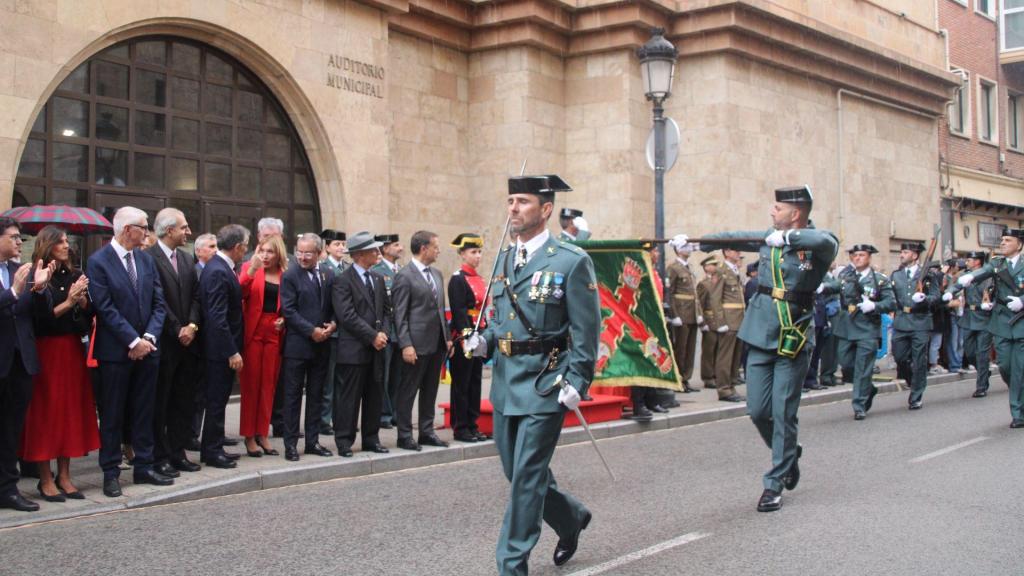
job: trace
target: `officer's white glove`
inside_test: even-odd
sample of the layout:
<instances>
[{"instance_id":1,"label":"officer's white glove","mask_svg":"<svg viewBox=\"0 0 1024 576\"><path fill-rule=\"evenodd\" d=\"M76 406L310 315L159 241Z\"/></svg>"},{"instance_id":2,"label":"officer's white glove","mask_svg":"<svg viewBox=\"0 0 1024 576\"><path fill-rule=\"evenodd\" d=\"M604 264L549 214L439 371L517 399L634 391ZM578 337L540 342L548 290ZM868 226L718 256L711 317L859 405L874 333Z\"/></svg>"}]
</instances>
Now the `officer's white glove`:
<instances>
[{"instance_id":1,"label":"officer's white glove","mask_svg":"<svg viewBox=\"0 0 1024 576\"><path fill-rule=\"evenodd\" d=\"M586 220L582 216L578 216L573 219L573 223L575 227L579 230L584 231L589 231L589 226Z\"/></svg>"},{"instance_id":2,"label":"officer's white glove","mask_svg":"<svg viewBox=\"0 0 1024 576\"><path fill-rule=\"evenodd\" d=\"M558 396L558 402L562 404L571 410L575 410L579 405L581 398L577 390L572 385L566 385L560 389Z\"/></svg>"},{"instance_id":3,"label":"officer's white glove","mask_svg":"<svg viewBox=\"0 0 1024 576\"><path fill-rule=\"evenodd\" d=\"M473 356L474 357L485 357L487 352L487 344L485 339L477 332L473 332L469 337L463 340L463 348L464 352Z\"/></svg>"},{"instance_id":4,"label":"officer's white glove","mask_svg":"<svg viewBox=\"0 0 1024 576\"><path fill-rule=\"evenodd\" d=\"M925 294L920 292L917 292L912 295L912 301L915 303L920 303L926 300L926 296Z\"/></svg>"},{"instance_id":5,"label":"officer's white glove","mask_svg":"<svg viewBox=\"0 0 1024 576\"><path fill-rule=\"evenodd\" d=\"M871 312L875 310L876 306L874 302L869 299L867 295L862 295L862 302L857 305L861 312L866 314Z\"/></svg>"},{"instance_id":6,"label":"officer's white glove","mask_svg":"<svg viewBox=\"0 0 1024 576\"><path fill-rule=\"evenodd\" d=\"M821 283L816 290L817 295L818 294L822 294L824 292L825 288L825 284L823 283Z\"/></svg>"},{"instance_id":7,"label":"officer's white glove","mask_svg":"<svg viewBox=\"0 0 1024 576\"><path fill-rule=\"evenodd\" d=\"M699 329L703 332L709 332L709 328L706 324L702 324Z\"/></svg>"},{"instance_id":8,"label":"officer's white glove","mask_svg":"<svg viewBox=\"0 0 1024 576\"><path fill-rule=\"evenodd\" d=\"M717 330L718 333L725 333L729 331L729 327L726 325L721 325Z\"/></svg>"},{"instance_id":9,"label":"officer's white glove","mask_svg":"<svg viewBox=\"0 0 1024 576\"><path fill-rule=\"evenodd\" d=\"M1024 308L1024 304L1020 297L1010 296L1007 306L1013 313L1019 312Z\"/></svg>"},{"instance_id":10,"label":"officer's white glove","mask_svg":"<svg viewBox=\"0 0 1024 576\"><path fill-rule=\"evenodd\" d=\"M678 327L683 325L681 318L675 317L670 320L670 324L673 326Z\"/></svg>"},{"instance_id":11,"label":"officer's white glove","mask_svg":"<svg viewBox=\"0 0 1024 576\"><path fill-rule=\"evenodd\" d=\"M950 302L953 298L953 297L952 293L947 292L943 294L942 299L945 302Z\"/></svg>"},{"instance_id":12,"label":"officer's white glove","mask_svg":"<svg viewBox=\"0 0 1024 576\"><path fill-rule=\"evenodd\" d=\"M704 324L704 318L702 315L698 315L697 320L697 324L700 325L700 324Z\"/></svg>"},{"instance_id":13,"label":"officer's white glove","mask_svg":"<svg viewBox=\"0 0 1024 576\"><path fill-rule=\"evenodd\" d=\"M685 247L689 242L689 237L685 234L678 234L669 242L675 250L679 251Z\"/></svg>"},{"instance_id":14,"label":"officer's white glove","mask_svg":"<svg viewBox=\"0 0 1024 576\"><path fill-rule=\"evenodd\" d=\"M775 247L780 247L786 244L785 232L781 230L775 230L765 238L765 243L770 246Z\"/></svg>"},{"instance_id":15,"label":"officer's white glove","mask_svg":"<svg viewBox=\"0 0 1024 576\"><path fill-rule=\"evenodd\" d=\"M958 278L957 282L960 286L965 287L969 286L973 282L974 278L973 274L968 273L963 275Z\"/></svg>"},{"instance_id":16,"label":"officer's white glove","mask_svg":"<svg viewBox=\"0 0 1024 576\"><path fill-rule=\"evenodd\" d=\"M991 311L995 305L991 302L984 302L980 305L982 310L987 311Z\"/></svg>"}]
</instances>

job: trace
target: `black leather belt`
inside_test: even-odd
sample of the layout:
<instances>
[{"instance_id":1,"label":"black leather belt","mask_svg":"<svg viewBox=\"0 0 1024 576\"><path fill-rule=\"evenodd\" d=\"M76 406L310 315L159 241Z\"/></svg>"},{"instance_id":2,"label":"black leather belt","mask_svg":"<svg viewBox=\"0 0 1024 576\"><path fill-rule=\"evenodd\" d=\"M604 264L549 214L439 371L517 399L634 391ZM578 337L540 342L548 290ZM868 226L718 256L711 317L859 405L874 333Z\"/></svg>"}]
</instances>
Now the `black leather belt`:
<instances>
[{"instance_id":1,"label":"black leather belt","mask_svg":"<svg viewBox=\"0 0 1024 576\"><path fill-rule=\"evenodd\" d=\"M790 290L778 289L759 284L757 287L757 293L768 295L777 300L781 300L796 304L804 308L812 308L814 304L814 293L810 292L799 292Z\"/></svg>"},{"instance_id":2,"label":"black leather belt","mask_svg":"<svg viewBox=\"0 0 1024 576\"><path fill-rule=\"evenodd\" d=\"M542 354L549 354L556 349L560 351L566 350L567 339L565 337L546 340L538 338L533 338L525 340L515 340L504 338L498 338L498 347L501 353L507 356Z\"/></svg>"}]
</instances>

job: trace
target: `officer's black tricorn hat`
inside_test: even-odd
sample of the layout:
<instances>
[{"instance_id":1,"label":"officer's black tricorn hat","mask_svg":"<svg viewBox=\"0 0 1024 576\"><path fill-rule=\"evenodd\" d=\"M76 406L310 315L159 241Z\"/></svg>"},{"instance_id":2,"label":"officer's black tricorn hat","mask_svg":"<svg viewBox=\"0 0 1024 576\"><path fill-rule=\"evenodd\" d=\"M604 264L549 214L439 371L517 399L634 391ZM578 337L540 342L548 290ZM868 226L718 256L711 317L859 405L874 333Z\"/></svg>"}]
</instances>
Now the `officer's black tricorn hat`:
<instances>
[{"instance_id":1,"label":"officer's black tricorn hat","mask_svg":"<svg viewBox=\"0 0 1024 576\"><path fill-rule=\"evenodd\" d=\"M573 190L563 179L556 175L540 175L538 176L526 176L510 177L508 180L508 195L519 194L551 195L557 192L565 192Z\"/></svg>"},{"instance_id":2,"label":"officer's black tricorn hat","mask_svg":"<svg viewBox=\"0 0 1024 576\"><path fill-rule=\"evenodd\" d=\"M862 251L871 254L875 254L879 252L873 245L867 244L856 244L849 249L848 253L852 254L853 253Z\"/></svg>"},{"instance_id":3,"label":"officer's black tricorn hat","mask_svg":"<svg viewBox=\"0 0 1024 576\"><path fill-rule=\"evenodd\" d=\"M1017 229L1005 228L1000 236L1007 237L1012 237L1024 242L1024 229Z\"/></svg>"},{"instance_id":4,"label":"officer's black tricorn hat","mask_svg":"<svg viewBox=\"0 0 1024 576\"><path fill-rule=\"evenodd\" d=\"M471 248L475 247L479 248L483 248L483 239L480 235L473 233L461 233L451 242L451 246L460 249Z\"/></svg>"},{"instance_id":5,"label":"officer's black tricorn hat","mask_svg":"<svg viewBox=\"0 0 1024 576\"><path fill-rule=\"evenodd\" d=\"M923 243L919 242L906 242L902 243L900 249L903 250L908 250L916 252L920 254L925 251L925 247Z\"/></svg>"},{"instance_id":6,"label":"officer's black tricorn hat","mask_svg":"<svg viewBox=\"0 0 1024 576\"><path fill-rule=\"evenodd\" d=\"M562 208L560 212L560 218L565 219L571 219L583 216L583 212L581 210L570 208Z\"/></svg>"},{"instance_id":7,"label":"officer's black tricorn hat","mask_svg":"<svg viewBox=\"0 0 1024 576\"><path fill-rule=\"evenodd\" d=\"M323 229L319 235L323 242L328 243L335 241L346 241L346 235L344 232L331 229Z\"/></svg>"},{"instance_id":8,"label":"officer's black tricorn hat","mask_svg":"<svg viewBox=\"0 0 1024 576\"><path fill-rule=\"evenodd\" d=\"M803 186L780 188L775 190L775 197L777 202L793 203L798 204L807 204L809 208L813 203L813 196L809 186L803 184Z\"/></svg>"},{"instance_id":9,"label":"officer's black tricorn hat","mask_svg":"<svg viewBox=\"0 0 1024 576\"><path fill-rule=\"evenodd\" d=\"M987 259L988 255L985 251L970 251L966 253L965 258L970 258L977 259L984 263Z\"/></svg>"},{"instance_id":10,"label":"officer's black tricorn hat","mask_svg":"<svg viewBox=\"0 0 1024 576\"><path fill-rule=\"evenodd\" d=\"M383 234L381 235L375 235L373 239L377 242L380 242L385 245L393 243L399 242L399 234Z\"/></svg>"}]
</instances>

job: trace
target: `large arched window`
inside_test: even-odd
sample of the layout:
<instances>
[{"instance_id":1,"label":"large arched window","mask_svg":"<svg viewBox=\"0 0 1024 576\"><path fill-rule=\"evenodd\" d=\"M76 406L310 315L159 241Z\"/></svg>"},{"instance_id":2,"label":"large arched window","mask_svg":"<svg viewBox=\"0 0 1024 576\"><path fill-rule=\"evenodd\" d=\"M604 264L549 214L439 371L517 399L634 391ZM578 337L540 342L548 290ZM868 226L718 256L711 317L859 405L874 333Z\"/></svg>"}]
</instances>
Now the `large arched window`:
<instances>
[{"instance_id":1,"label":"large arched window","mask_svg":"<svg viewBox=\"0 0 1024 576\"><path fill-rule=\"evenodd\" d=\"M260 80L230 56L201 43L174 37L145 37L117 44L83 63L62 82L34 122L16 176L13 205L54 204L89 206L108 214L119 206L134 205L152 215L166 205L181 209L186 215L195 234L215 231L227 223L241 223L254 231L256 220L265 216L280 217L286 224L286 241L292 246L296 233L318 231L320 222L315 181L301 142L278 102Z\"/></svg>"}]
</instances>

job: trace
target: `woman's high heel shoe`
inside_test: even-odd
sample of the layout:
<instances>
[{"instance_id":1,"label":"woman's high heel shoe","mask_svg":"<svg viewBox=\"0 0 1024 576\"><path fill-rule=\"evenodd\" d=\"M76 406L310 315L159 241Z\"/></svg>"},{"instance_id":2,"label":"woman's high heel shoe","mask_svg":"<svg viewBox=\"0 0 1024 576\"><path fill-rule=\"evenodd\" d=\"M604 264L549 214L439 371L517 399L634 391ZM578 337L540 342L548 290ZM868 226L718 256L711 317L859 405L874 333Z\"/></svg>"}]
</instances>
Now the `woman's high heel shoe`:
<instances>
[{"instance_id":1,"label":"woman's high heel shoe","mask_svg":"<svg viewBox=\"0 0 1024 576\"><path fill-rule=\"evenodd\" d=\"M41 480L37 485L37 489L40 495L45 501L58 503L62 503L66 501L65 497L59 493L55 495L48 495L43 492L42 487Z\"/></svg>"},{"instance_id":2,"label":"woman's high heel shoe","mask_svg":"<svg viewBox=\"0 0 1024 576\"><path fill-rule=\"evenodd\" d=\"M64 497L68 499L83 500L85 499L84 495L78 490L70 492L65 491L61 486L61 477L57 476L55 479L55 483L58 489Z\"/></svg>"}]
</instances>

